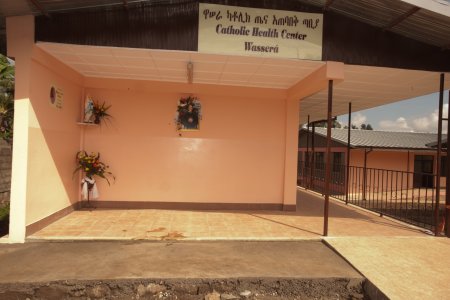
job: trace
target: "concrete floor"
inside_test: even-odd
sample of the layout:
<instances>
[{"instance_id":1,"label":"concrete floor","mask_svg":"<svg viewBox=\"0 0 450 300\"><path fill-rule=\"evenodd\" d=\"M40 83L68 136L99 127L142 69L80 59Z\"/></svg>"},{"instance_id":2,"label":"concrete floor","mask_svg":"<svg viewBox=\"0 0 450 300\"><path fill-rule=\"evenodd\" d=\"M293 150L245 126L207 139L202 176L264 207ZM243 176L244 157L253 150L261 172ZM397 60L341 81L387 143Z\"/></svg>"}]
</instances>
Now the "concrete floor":
<instances>
[{"instance_id":1,"label":"concrete floor","mask_svg":"<svg viewBox=\"0 0 450 300\"><path fill-rule=\"evenodd\" d=\"M450 299L450 258L448 254L450 250L450 239L446 238L422 237L359 237L357 238L326 238L328 243L377 287L392 300L397 299L421 300L426 299Z\"/></svg>"},{"instance_id":2,"label":"concrete floor","mask_svg":"<svg viewBox=\"0 0 450 300\"><path fill-rule=\"evenodd\" d=\"M68 280L93 280L147 278L161 279L182 278L304 278L363 278L353 268L331 249L319 241L279 242L165 242L105 241L101 242L40 242L0 246L0 264L2 268L0 275L0 283L41 282Z\"/></svg>"},{"instance_id":3,"label":"concrete floor","mask_svg":"<svg viewBox=\"0 0 450 300\"><path fill-rule=\"evenodd\" d=\"M323 197L303 190L298 190L298 207L297 212L263 211L193 211L159 210L88 210L76 211L61 219L29 237L29 239L74 240L110 239L115 240L280 240L320 239L323 231ZM348 236L423 236L423 232L413 228L343 204L333 200L330 205L329 236L341 237Z\"/></svg>"},{"instance_id":4,"label":"concrete floor","mask_svg":"<svg viewBox=\"0 0 450 300\"><path fill-rule=\"evenodd\" d=\"M321 238L323 219L323 199L318 195L298 190L298 211L293 213L277 212L239 212L138 210L134 211L108 210L78 211L73 213L32 236L35 239L82 239L103 238L122 239L122 241L92 242L38 242L21 245L0 245L0 262L4 271L0 275L0 282L44 280L116 278L126 276L130 278L150 277L157 278L167 278L178 274L184 278L200 276L221 278L238 277L252 277L341 276L350 277L359 275L335 253L314 239ZM446 238L436 238L403 224L332 201L330 207L329 237L323 238L327 243L391 299L450 299L450 257L446 254L450 248L450 240ZM197 239L241 239L309 239L309 241L247 242L232 241L222 242L188 242ZM123 241L123 239L172 240L183 240L184 242L157 242Z\"/></svg>"}]
</instances>

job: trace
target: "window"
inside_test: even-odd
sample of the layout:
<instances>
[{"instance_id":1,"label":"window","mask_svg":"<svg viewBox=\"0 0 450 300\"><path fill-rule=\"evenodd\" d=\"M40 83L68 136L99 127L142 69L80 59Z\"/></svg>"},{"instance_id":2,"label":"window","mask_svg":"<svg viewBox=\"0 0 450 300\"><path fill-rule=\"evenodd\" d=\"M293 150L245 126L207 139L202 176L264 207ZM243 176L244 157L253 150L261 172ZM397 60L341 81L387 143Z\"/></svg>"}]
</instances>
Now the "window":
<instances>
[{"instance_id":1,"label":"window","mask_svg":"<svg viewBox=\"0 0 450 300\"><path fill-rule=\"evenodd\" d=\"M341 171L342 165L343 165L344 157L344 153L342 152L333 152L333 157L332 168L333 172L337 172Z\"/></svg>"},{"instance_id":2,"label":"window","mask_svg":"<svg viewBox=\"0 0 450 300\"><path fill-rule=\"evenodd\" d=\"M321 170L325 169L325 164L324 160L325 154L324 152L316 152L315 155L315 168Z\"/></svg>"}]
</instances>

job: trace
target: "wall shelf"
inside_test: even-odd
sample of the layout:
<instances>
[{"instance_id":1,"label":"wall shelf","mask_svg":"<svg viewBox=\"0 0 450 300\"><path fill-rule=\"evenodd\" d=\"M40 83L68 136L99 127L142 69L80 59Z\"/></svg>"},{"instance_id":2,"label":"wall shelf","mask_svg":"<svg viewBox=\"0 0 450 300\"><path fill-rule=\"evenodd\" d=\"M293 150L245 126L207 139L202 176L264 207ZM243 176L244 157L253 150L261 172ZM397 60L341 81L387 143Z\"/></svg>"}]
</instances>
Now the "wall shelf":
<instances>
[{"instance_id":1,"label":"wall shelf","mask_svg":"<svg viewBox=\"0 0 450 300\"><path fill-rule=\"evenodd\" d=\"M78 125L87 126L99 126L100 124L93 123L83 122L77 122Z\"/></svg>"}]
</instances>

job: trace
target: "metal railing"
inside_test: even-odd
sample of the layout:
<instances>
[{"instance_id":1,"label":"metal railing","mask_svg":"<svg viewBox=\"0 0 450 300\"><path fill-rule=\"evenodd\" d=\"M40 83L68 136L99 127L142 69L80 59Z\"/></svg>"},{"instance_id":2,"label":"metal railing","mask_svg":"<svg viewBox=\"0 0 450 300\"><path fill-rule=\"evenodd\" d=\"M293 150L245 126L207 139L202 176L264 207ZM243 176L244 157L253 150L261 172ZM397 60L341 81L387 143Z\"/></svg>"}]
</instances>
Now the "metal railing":
<instances>
[{"instance_id":1,"label":"metal railing","mask_svg":"<svg viewBox=\"0 0 450 300\"><path fill-rule=\"evenodd\" d=\"M346 165L332 165L330 187L330 196L357 206L427 229L432 230L436 227L434 216L436 201L436 180L441 178L434 174L391 170L350 166L348 180L348 192L346 188ZM303 162L299 162L298 171L298 184L303 187L317 192L324 193L325 183L325 165L315 163L313 168ZM439 221L443 218L445 206L445 188L441 188L440 194Z\"/></svg>"}]
</instances>

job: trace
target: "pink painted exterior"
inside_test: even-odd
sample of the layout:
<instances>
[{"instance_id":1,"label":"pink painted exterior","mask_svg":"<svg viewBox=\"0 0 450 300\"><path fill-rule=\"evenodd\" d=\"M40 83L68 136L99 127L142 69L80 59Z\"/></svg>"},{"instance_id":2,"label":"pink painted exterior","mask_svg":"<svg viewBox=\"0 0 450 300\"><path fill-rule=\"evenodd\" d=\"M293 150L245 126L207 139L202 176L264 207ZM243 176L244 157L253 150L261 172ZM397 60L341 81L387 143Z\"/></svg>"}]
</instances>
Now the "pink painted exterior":
<instances>
[{"instance_id":1,"label":"pink painted exterior","mask_svg":"<svg viewBox=\"0 0 450 300\"><path fill-rule=\"evenodd\" d=\"M432 151L425 151L413 150L409 151L409 161L408 158L408 151L384 150L374 149L367 153L367 163L366 167L369 169L376 169L400 171L405 172L403 175L398 174L399 181L402 175L403 177L403 183L402 185L404 189L413 187L414 159L416 155L428 155L433 156L434 160L433 171L436 172L436 153ZM350 154L350 166L364 168L364 149L351 149ZM347 147L332 147L330 152L339 152L344 153L346 159ZM356 178L350 178L351 185L356 186L356 182L361 180L361 174L353 176ZM383 183L383 189L390 189L390 179ZM446 182L445 177L440 177L441 188L445 188ZM326 152L325 148L316 147L314 152ZM304 148L300 148L299 151L304 153L307 150ZM394 179L394 185L400 187L400 181L396 185ZM406 172L412 172L408 176ZM379 187L374 188L381 188L381 182ZM388 176L386 172L384 176Z\"/></svg>"},{"instance_id":2,"label":"pink painted exterior","mask_svg":"<svg viewBox=\"0 0 450 300\"><path fill-rule=\"evenodd\" d=\"M202 85L189 86L185 84L105 79L86 79L86 94L112 105L110 112L114 117L110 125L95 128L89 127L84 130L84 148L89 151L100 151L103 159L111 165L111 170L117 177L116 183L108 187L104 181L99 180L101 195L100 200L121 201L198 202L211 203L283 203L285 144L285 106L284 93L278 90ZM175 129L174 119L177 101L188 87L202 102L203 117L199 131L178 133Z\"/></svg>"},{"instance_id":3,"label":"pink painted exterior","mask_svg":"<svg viewBox=\"0 0 450 300\"><path fill-rule=\"evenodd\" d=\"M29 131L29 142L30 148L29 155L27 196L34 201L27 201L27 226L47 216L76 202L78 193L78 185L77 180L73 180L72 175L74 168L74 155L79 147L80 128L75 123L79 116L80 112L79 100L82 95L82 77L35 46L33 52L33 58L31 63L30 100L33 112L31 125ZM50 88L53 84L64 91L64 101L62 109L57 109L50 105L49 96Z\"/></svg>"},{"instance_id":4,"label":"pink painted exterior","mask_svg":"<svg viewBox=\"0 0 450 300\"><path fill-rule=\"evenodd\" d=\"M322 90L330 79L343 80L343 63L328 62L290 89L277 89L113 79L84 77L34 45L34 16L10 17L7 22L8 54L16 60L16 118L14 143L10 232L10 241L23 242L25 237L25 227L40 221L46 221L74 206L80 199L80 176L72 174L76 167L75 154L80 150L99 152L116 177L116 181L109 187L105 181L98 180L100 195L99 201L272 204L292 209L296 207L296 171L299 113L299 99ZM199 131L176 132L174 120L178 98L190 94L197 96L202 104L203 117ZM112 123L98 127L78 125L82 118L84 99L88 95L111 106ZM52 85L63 90L63 109L58 109L50 105L49 95Z\"/></svg>"}]
</instances>

